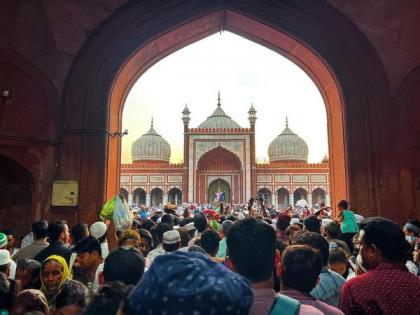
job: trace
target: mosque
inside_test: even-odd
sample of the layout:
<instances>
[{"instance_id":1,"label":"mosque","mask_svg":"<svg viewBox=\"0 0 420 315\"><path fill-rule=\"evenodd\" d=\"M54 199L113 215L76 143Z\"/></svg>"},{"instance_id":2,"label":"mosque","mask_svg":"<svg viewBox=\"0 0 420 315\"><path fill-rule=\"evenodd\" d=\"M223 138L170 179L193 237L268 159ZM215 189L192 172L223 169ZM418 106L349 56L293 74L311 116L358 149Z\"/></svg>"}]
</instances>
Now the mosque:
<instances>
[{"instance_id":1,"label":"mosque","mask_svg":"<svg viewBox=\"0 0 420 315\"><path fill-rule=\"evenodd\" d=\"M255 109L252 104L248 112L250 126L244 129L223 111L219 95L216 110L196 128L189 128L190 112L187 106L183 109L182 116L184 127L184 162L179 164L170 164L171 150L170 144L153 128L153 119L149 131L133 142L131 150L132 164L121 164L120 191L130 203L154 206L168 203L179 204L183 202L194 203L208 203L218 200L236 204L245 203L252 197L259 195L264 197L266 203L285 208L304 198L310 207L322 201L329 205L330 199L329 162L327 156L319 163L308 163L308 147L305 141L289 128L287 118L284 129L271 143L268 148L269 163L257 163L255 156L255 126L257 118Z\"/></svg>"}]
</instances>

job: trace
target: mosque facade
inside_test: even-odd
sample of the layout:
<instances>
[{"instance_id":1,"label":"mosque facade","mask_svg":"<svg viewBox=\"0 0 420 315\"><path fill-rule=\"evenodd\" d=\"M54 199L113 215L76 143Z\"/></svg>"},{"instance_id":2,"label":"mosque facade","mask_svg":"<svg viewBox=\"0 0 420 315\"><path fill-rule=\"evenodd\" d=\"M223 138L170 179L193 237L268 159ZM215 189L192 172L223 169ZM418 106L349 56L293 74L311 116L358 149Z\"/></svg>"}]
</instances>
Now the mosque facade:
<instances>
[{"instance_id":1,"label":"mosque facade","mask_svg":"<svg viewBox=\"0 0 420 315\"><path fill-rule=\"evenodd\" d=\"M153 128L153 120L149 131L133 142L131 150L132 163L121 165L120 191L130 204L134 203L150 206L156 206L168 203L178 204L185 203L210 203L216 201L237 204L245 203L252 197L259 195L263 197L266 203L282 208L295 205L298 200L305 199L309 206L314 206L323 200L328 207L330 203L330 185L329 162L327 156L319 163L308 163L308 147L305 141L291 130L286 119L285 129L271 142L268 148L269 163L257 163L255 155L255 125L257 118L255 109L252 105L248 112L249 127L243 128L226 114L222 108L219 96L216 110L208 118L197 127L189 128L190 112L187 106L183 109L182 118L184 126L184 150L183 163L177 164L170 163L171 151L170 144Z\"/></svg>"}]
</instances>

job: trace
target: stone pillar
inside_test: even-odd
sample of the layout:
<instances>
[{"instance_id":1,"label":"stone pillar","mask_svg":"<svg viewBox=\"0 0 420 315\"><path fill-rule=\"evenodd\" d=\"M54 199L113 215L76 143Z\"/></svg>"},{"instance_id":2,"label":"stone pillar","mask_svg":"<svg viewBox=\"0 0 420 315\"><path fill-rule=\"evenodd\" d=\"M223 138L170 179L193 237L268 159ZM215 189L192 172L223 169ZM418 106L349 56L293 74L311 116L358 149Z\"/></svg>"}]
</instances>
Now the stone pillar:
<instances>
[{"instance_id":1,"label":"stone pillar","mask_svg":"<svg viewBox=\"0 0 420 315\"><path fill-rule=\"evenodd\" d=\"M174 201L175 205L178 205L178 194L175 194L174 198L175 196Z\"/></svg>"},{"instance_id":2,"label":"stone pillar","mask_svg":"<svg viewBox=\"0 0 420 315\"><path fill-rule=\"evenodd\" d=\"M331 199L329 194L326 194L325 197L325 206L327 207L331 207Z\"/></svg>"},{"instance_id":3,"label":"stone pillar","mask_svg":"<svg viewBox=\"0 0 420 315\"><path fill-rule=\"evenodd\" d=\"M310 193L308 193L308 198L307 203L308 201L308 206L310 207L314 206L312 204L312 194Z\"/></svg>"},{"instance_id":4,"label":"stone pillar","mask_svg":"<svg viewBox=\"0 0 420 315\"><path fill-rule=\"evenodd\" d=\"M168 195L167 194L163 194L162 197L163 197L163 201L161 202L163 202L163 206L167 204L168 202Z\"/></svg>"},{"instance_id":5,"label":"stone pillar","mask_svg":"<svg viewBox=\"0 0 420 315\"><path fill-rule=\"evenodd\" d=\"M293 208L295 204L294 198L294 194L292 193L291 192L289 196L290 204Z\"/></svg>"},{"instance_id":6,"label":"stone pillar","mask_svg":"<svg viewBox=\"0 0 420 315\"><path fill-rule=\"evenodd\" d=\"M146 193L146 206L151 206L151 197L149 193Z\"/></svg>"},{"instance_id":7,"label":"stone pillar","mask_svg":"<svg viewBox=\"0 0 420 315\"><path fill-rule=\"evenodd\" d=\"M133 194L129 193L128 198L128 203L130 206L133 202Z\"/></svg>"}]
</instances>

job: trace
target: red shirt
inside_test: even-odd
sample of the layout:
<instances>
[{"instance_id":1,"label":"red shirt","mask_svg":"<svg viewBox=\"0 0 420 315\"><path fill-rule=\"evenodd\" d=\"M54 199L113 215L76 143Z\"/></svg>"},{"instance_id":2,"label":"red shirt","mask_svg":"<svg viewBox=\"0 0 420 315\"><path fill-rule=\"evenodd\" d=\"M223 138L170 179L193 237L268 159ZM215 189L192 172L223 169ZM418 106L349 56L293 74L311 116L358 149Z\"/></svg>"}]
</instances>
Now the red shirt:
<instances>
[{"instance_id":1,"label":"red shirt","mask_svg":"<svg viewBox=\"0 0 420 315\"><path fill-rule=\"evenodd\" d=\"M339 308L346 314L419 314L420 310L420 278L408 272L404 265L398 265L390 263L382 263L373 270L347 281L342 287Z\"/></svg>"}]
</instances>

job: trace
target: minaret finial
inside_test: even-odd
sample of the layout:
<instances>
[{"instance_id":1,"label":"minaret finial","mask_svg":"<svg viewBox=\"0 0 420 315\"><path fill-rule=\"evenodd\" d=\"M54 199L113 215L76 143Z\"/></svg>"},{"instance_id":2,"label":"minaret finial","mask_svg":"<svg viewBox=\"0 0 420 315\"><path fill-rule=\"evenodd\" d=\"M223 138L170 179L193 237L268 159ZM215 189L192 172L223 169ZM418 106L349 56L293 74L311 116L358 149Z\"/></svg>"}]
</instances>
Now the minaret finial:
<instances>
[{"instance_id":1,"label":"minaret finial","mask_svg":"<svg viewBox=\"0 0 420 315\"><path fill-rule=\"evenodd\" d=\"M218 101L217 106L220 107L221 107L221 100L220 95L220 91L218 91Z\"/></svg>"},{"instance_id":2,"label":"minaret finial","mask_svg":"<svg viewBox=\"0 0 420 315\"><path fill-rule=\"evenodd\" d=\"M153 128L153 123L154 125L153 121L153 117L152 115L151 122L151 128Z\"/></svg>"},{"instance_id":3,"label":"minaret finial","mask_svg":"<svg viewBox=\"0 0 420 315\"><path fill-rule=\"evenodd\" d=\"M286 128L288 128L288 117L286 115Z\"/></svg>"}]
</instances>

